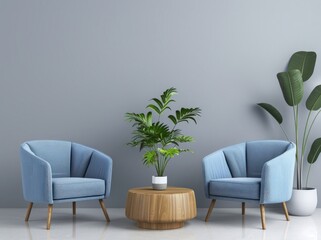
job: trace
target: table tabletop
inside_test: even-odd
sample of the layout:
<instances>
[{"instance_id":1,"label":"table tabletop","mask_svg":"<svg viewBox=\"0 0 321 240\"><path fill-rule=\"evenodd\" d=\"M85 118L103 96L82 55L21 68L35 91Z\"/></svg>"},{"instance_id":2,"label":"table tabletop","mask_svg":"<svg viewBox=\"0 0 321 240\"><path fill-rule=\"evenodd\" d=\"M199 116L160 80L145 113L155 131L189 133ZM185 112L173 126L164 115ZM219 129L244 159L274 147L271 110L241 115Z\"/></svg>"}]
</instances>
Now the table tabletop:
<instances>
[{"instance_id":1,"label":"table tabletop","mask_svg":"<svg viewBox=\"0 0 321 240\"><path fill-rule=\"evenodd\" d=\"M163 190L155 190L151 188L153 187L139 187L137 188L133 188L128 190L128 192L136 194L150 194L154 195L163 194L173 194L188 193L193 192L193 189L177 187L167 187L167 189Z\"/></svg>"}]
</instances>

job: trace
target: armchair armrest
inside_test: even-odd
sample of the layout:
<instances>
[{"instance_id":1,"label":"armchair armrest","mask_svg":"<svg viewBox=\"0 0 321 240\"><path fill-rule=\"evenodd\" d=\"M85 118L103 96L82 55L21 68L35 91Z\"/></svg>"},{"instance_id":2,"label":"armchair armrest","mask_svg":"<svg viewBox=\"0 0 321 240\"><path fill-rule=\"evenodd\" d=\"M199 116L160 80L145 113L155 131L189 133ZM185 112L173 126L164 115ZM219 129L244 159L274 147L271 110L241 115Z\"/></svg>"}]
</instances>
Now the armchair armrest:
<instances>
[{"instance_id":1,"label":"armchair armrest","mask_svg":"<svg viewBox=\"0 0 321 240\"><path fill-rule=\"evenodd\" d=\"M112 159L108 156L103 153L93 149L93 152L85 177L90 178L96 178L100 179L105 180L105 198L109 196L110 194L111 189L112 169Z\"/></svg>"},{"instance_id":2,"label":"armchair armrest","mask_svg":"<svg viewBox=\"0 0 321 240\"><path fill-rule=\"evenodd\" d=\"M263 204L276 203L288 201L291 197L292 193L294 172L295 162L295 147L294 143L290 143L289 147L283 154L268 161L263 165L261 178L261 184L260 203Z\"/></svg>"},{"instance_id":3,"label":"armchair armrest","mask_svg":"<svg viewBox=\"0 0 321 240\"><path fill-rule=\"evenodd\" d=\"M23 193L25 200L31 202L44 203L51 204L53 203L52 188L52 173L50 164L41 158L34 154L26 143L23 143L20 148L21 164L22 181Z\"/></svg>"},{"instance_id":4,"label":"armchair armrest","mask_svg":"<svg viewBox=\"0 0 321 240\"><path fill-rule=\"evenodd\" d=\"M226 161L225 156L222 150L219 150L203 158L202 165L203 174L204 180L204 186L205 194L207 198L210 198L209 193L209 182L214 179L223 178L231 178L232 176Z\"/></svg>"}]
</instances>

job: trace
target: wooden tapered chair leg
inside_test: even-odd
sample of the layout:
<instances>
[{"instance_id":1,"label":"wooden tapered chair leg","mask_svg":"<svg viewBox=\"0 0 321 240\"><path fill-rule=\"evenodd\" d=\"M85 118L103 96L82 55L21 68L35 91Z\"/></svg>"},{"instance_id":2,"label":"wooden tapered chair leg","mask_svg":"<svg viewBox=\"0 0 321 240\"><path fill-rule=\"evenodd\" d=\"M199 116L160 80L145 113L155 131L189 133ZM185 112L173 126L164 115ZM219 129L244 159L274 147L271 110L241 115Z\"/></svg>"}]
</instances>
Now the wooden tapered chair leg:
<instances>
[{"instance_id":1,"label":"wooden tapered chair leg","mask_svg":"<svg viewBox=\"0 0 321 240\"><path fill-rule=\"evenodd\" d=\"M76 202L72 202L72 211L73 215L76 215Z\"/></svg>"},{"instance_id":2,"label":"wooden tapered chair leg","mask_svg":"<svg viewBox=\"0 0 321 240\"><path fill-rule=\"evenodd\" d=\"M242 202L242 214L244 217L245 213L245 202Z\"/></svg>"},{"instance_id":3,"label":"wooden tapered chair leg","mask_svg":"<svg viewBox=\"0 0 321 240\"><path fill-rule=\"evenodd\" d=\"M51 219L52 215L53 204L48 204L48 213L47 226L47 230L50 230L51 223Z\"/></svg>"},{"instance_id":4,"label":"wooden tapered chair leg","mask_svg":"<svg viewBox=\"0 0 321 240\"><path fill-rule=\"evenodd\" d=\"M262 229L265 230L266 229L265 216L265 209L264 204L260 204L260 208L261 216Z\"/></svg>"},{"instance_id":5,"label":"wooden tapered chair leg","mask_svg":"<svg viewBox=\"0 0 321 240\"><path fill-rule=\"evenodd\" d=\"M283 210L287 221L291 220L289 218L287 207L285 202L282 202Z\"/></svg>"},{"instance_id":6,"label":"wooden tapered chair leg","mask_svg":"<svg viewBox=\"0 0 321 240\"><path fill-rule=\"evenodd\" d=\"M215 199L212 199L211 203L208 210L205 220L205 222L207 222L210 216L215 205L216 201Z\"/></svg>"},{"instance_id":7,"label":"wooden tapered chair leg","mask_svg":"<svg viewBox=\"0 0 321 240\"><path fill-rule=\"evenodd\" d=\"M102 199L99 199L99 202L102 210L104 214L105 218L107 222L110 222L110 218L109 217L103 201Z\"/></svg>"},{"instance_id":8,"label":"wooden tapered chair leg","mask_svg":"<svg viewBox=\"0 0 321 240\"><path fill-rule=\"evenodd\" d=\"M29 219L30 215L33 205L33 202L30 202L28 206L25 218L26 223Z\"/></svg>"}]
</instances>

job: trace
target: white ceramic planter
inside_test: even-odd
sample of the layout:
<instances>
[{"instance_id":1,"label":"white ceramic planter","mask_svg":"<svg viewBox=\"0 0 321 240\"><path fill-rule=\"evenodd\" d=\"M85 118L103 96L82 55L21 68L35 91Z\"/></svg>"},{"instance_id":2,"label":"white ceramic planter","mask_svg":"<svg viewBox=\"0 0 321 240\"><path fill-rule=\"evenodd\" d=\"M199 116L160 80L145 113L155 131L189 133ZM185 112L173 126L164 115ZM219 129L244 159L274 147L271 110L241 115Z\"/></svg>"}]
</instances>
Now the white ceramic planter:
<instances>
[{"instance_id":1,"label":"white ceramic planter","mask_svg":"<svg viewBox=\"0 0 321 240\"><path fill-rule=\"evenodd\" d=\"M287 206L289 214L297 216L307 216L312 215L316 208L317 204L317 189L313 188L306 188L302 189L293 189L292 195L291 199L287 202Z\"/></svg>"},{"instance_id":2,"label":"white ceramic planter","mask_svg":"<svg viewBox=\"0 0 321 240\"><path fill-rule=\"evenodd\" d=\"M152 176L152 188L155 190L165 190L167 187L167 176Z\"/></svg>"}]
</instances>

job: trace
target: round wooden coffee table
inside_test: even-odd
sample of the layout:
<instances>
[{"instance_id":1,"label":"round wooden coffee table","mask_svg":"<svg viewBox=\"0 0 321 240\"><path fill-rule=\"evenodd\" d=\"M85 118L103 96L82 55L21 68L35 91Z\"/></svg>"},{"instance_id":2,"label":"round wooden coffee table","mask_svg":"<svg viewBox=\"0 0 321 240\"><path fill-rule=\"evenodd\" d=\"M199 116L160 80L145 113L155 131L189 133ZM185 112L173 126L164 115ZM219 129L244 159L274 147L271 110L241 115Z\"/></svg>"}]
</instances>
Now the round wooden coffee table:
<instances>
[{"instance_id":1,"label":"round wooden coffee table","mask_svg":"<svg viewBox=\"0 0 321 240\"><path fill-rule=\"evenodd\" d=\"M162 230L179 228L184 226L184 222L197 216L196 202L194 192L192 189L185 188L169 187L165 190L157 191L159 190L154 190L150 187L144 187L142 188L138 188L130 189L128 192L125 211L128 218L138 222L138 227L149 229L158 229Z\"/></svg>"}]
</instances>

